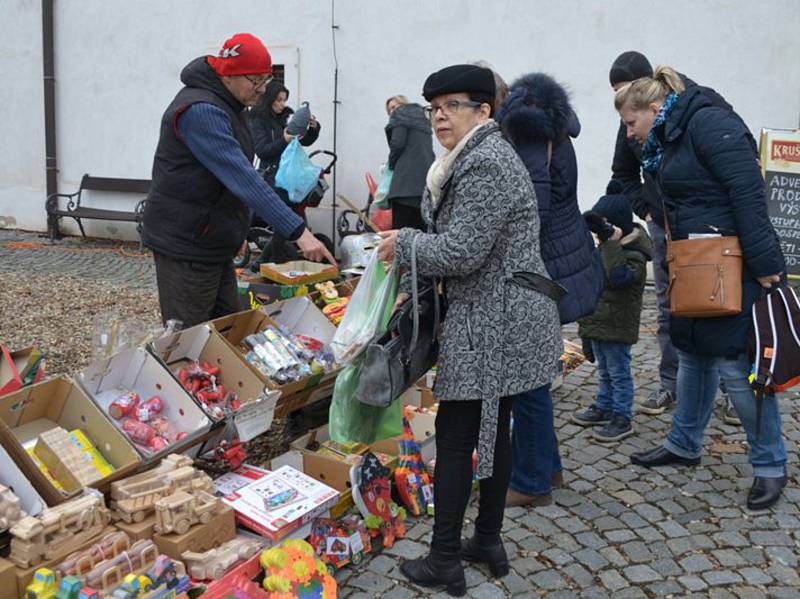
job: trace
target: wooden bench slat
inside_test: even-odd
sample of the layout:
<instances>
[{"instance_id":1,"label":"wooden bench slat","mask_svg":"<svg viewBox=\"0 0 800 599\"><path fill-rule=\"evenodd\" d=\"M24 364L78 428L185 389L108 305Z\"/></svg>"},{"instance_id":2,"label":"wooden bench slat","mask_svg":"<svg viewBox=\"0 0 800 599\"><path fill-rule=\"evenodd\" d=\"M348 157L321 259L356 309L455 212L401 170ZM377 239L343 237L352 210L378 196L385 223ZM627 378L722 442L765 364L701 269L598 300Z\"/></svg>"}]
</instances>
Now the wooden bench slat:
<instances>
[{"instance_id":1,"label":"wooden bench slat","mask_svg":"<svg viewBox=\"0 0 800 599\"><path fill-rule=\"evenodd\" d=\"M85 190L96 191L121 192L132 193L141 193L146 194L150 192L151 180L115 178L99 177L94 177L86 175L81 182L81 188Z\"/></svg>"},{"instance_id":2,"label":"wooden bench slat","mask_svg":"<svg viewBox=\"0 0 800 599\"><path fill-rule=\"evenodd\" d=\"M138 221L141 217L138 213L100 209L87 207L81 207L71 211L63 210L54 211L53 213L61 216L102 220L112 220L134 222Z\"/></svg>"}]
</instances>

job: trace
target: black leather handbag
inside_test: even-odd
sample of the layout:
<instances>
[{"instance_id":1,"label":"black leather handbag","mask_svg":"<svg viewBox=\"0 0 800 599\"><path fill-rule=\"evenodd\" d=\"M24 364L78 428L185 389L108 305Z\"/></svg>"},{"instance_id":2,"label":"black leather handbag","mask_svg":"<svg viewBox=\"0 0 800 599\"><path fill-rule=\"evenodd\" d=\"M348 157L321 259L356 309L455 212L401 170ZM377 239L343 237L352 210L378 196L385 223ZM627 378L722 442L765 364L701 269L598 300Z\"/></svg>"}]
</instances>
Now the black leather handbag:
<instances>
[{"instance_id":1,"label":"black leather handbag","mask_svg":"<svg viewBox=\"0 0 800 599\"><path fill-rule=\"evenodd\" d=\"M386 332L367 346L355 397L361 402L372 406L387 407L418 380L437 362L439 348L437 336L440 320L441 304L437 281L433 279L425 281L420 290L416 270L416 238L412 241L411 260L412 297L401 306L390 321Z\"/></svg>"}]
</instances>

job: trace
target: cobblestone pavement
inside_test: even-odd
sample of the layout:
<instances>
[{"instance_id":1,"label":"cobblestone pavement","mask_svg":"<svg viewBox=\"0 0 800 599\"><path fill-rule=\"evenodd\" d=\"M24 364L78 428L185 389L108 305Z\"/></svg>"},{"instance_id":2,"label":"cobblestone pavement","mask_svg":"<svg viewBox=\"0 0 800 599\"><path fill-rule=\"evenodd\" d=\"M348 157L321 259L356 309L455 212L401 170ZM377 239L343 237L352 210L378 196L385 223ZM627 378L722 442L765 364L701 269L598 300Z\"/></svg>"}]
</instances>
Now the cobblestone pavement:
<instances>
[{"instance_id":1,"label":"cobblestone pavement","mask_svg":"<svg viewBox=\"0 0 800 599\"><path fill-rule=\"evenodd\" d=\"M596 388L594 366L587 363L568 376L563 386L554 393L556 421L565 473L565 488L554 492L554 504L543 508L515 508L507 510L503 533L513 572L496 582L483 566L466 568L469 597L627 598L631 597L684 596L725 598L800 597L798 558L800 551L800 489L797 462L800 425L795 392L782 402L784 435L789 453L789 484L781 501L772 509L754 514L743 507L751 479L742 429L724 424L716 413L707 429L706 450L701 467L693 469L666 467L651 471L630 465L629 454L656 445L668 431L670 414L655 417L637 414L634 419L635 435L616 445L602 446L592 440L588 431L568 422L571 412L589 404ZM138 257L132 249L113 251L119 244L93 243L99 252L75 252L84 245L70 238L47 250L8 246L8 242L42 242L31 235L0 231L0 272L27 270L40 274L55 273L139 288L153 288L152 261ZM409 519L407 537L390 548L338 573L340 597L393 599L432 596L431 592L407 583L397 568L401 560L426 554L431 531L431 519ZM654 295L646 292L640 343L635 346L633 364L639 398L657 385L658 348L654 332L655 314ZM477 507L473 497L464 532L469 535ZM567 328L566 336L574 336L574 328Z\"/></svg>"}]
</instances>

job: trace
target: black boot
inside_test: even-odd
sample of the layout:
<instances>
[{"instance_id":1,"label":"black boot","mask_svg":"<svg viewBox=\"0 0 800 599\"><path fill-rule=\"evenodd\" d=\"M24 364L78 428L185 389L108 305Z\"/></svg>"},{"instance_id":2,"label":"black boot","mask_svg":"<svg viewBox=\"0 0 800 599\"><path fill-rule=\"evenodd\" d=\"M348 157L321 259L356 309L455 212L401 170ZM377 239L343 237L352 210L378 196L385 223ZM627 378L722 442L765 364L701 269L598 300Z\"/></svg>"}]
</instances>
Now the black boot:
<instances>
[{"instance_id":1,"label":"black boot","mask_svg":"<svg viewBox=\"0 0 800 599\"><path fill-rule=\"evenodd\" d=\"M755 477L747 499L747 505L750 510L761 510L769 508L777 502L787 481L787 476L776 478Z\"/></svg>"},{"instance_id":2,"label":"black boot","mask_svg":"<svg viewBox=\"0 0 800 599\"><path fill-rule=\"evenodd\" d=\"M495 535L491 537L480 536L477 534L471 538L462 542L461 551L461 558L466 561L475 562L486 563L495 578L501 578L509 573L509 567L507 555L504 547L499 535Z\"/></svg>"},{"instance_id":3,"label":"black boot","mask_svg":"<svg viewBox=\"0 0 800 599\"><path fill-rule=\"evenodd\" d=\"M447 592L450 596L459 597L466 595L466 583L462 564L458 554L443 553L432 549L427 557L404 561L400 567L401 572L412 582L425 587L446 586Z\"/></svg>"},{"instance_id":4,"label":"black boot","mask_svg":"<svg viewBox=\"0 0 800 599\"><path fill-rule=\"evenodd\" d=\"M647 451L631 454L630 459L632 464L648 467L655 467L676 464L680 465L693 466L700 464L700 457L694 458L686 458L675 454L660 446Z\"/></svg>"}]
</instances>

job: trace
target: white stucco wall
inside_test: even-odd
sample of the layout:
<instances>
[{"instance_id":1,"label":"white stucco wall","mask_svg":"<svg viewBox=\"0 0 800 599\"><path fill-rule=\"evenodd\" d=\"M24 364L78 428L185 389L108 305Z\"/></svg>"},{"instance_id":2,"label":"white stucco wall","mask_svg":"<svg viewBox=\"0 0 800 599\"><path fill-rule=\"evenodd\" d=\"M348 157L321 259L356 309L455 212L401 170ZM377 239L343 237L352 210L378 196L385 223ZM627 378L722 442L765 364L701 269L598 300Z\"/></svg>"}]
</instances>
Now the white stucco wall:
<instances>
[{"instance_id":1,"label":"white stucco wall","mask_svg":"<svg viewBox=\"0 0 800 599\"><path fill-rule=\"evenodd\" d=\"M747 0L674 0L668 3L643 3L632 0L583 1L501 0L491 3L475 0L335 0L339 67L338 190L362 205L366 197L364 171L376 172L386 156L384 99L401 92L418 101L423 80L431 71L452 63L486 59L508 80L535 69L549 72L569 88L584 129L576 143L580 171L579 188L581 207L588 208L604 190L608 177L617 122L607 78L609 66L618 53L631 48L643 51L654 64L669 63L703 84L719 90L734 106L755 133L762 127L797 127L800 113L800 71L793 65L800 52L800 2L787 0L758 3ZM225 4L208 0L138 0L85 0L55 3L59 191L74 191L84 171L103 176L148 178L162 111L179 88L178 73L189 60L203 53L215 53L225 38L236 31L250 31L264 38L277 63L287 63L292 106L300 99L309 100L324 129L315 148L332 148L333 60L331 34L331 3L323 0L242 0ZM46 229L40 3L32 0L4 0L0 32L5 43L0 55L0 100L5 108L0 149L0 226L42 230ZM131 226L87 221L87 233L103 236L132 236ZM329 233L330 210L313 210L312 225ZM124 196L113 200L130 207L134 202Z\"/></svg>"}]
</instances>

